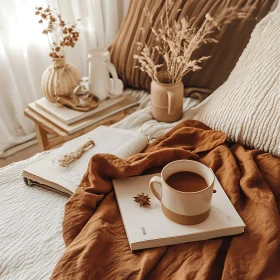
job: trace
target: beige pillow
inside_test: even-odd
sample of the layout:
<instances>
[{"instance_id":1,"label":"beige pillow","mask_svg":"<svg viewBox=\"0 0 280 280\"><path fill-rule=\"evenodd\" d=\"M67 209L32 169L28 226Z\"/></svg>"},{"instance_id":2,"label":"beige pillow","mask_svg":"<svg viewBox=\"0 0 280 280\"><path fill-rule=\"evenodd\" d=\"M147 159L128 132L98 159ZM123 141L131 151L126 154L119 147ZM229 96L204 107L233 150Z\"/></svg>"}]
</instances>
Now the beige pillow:
<instances>
[{"instance_id":1,"label":"beige pillow","mask_svg":"<svg viewBox=\"0 0 280 280\"><path fill-rule=\"evenodd\" d=\"M190 73L184 78L185 87L197 87L211 89L207 92L211 92L223 83L227 78L234 67L238 59L249 40L251 33L257 22L265 16L271 7L275 0L255 0L253 1L235 0L229 2L241 9L248 6L251 14L249 19L236 20L228 26L223 26L218 38L220 42L216 44L203 45L196 53L199 56L204 56L213 55L210 59L204 62L202 70ZM110 50L112 63L115 65L120 78L124 81L125 85L134 88L149 89L151 80L148 75L135 68L137 61L133 58L133 54L137 52L137 47L136 43L139 41L153 44L153 39L151 36L151 24L148 18L144 14L143 10L146 4L150 12L153 16L154 27L159 26L161 17L164 13L165 9L165 0L131 0L128 12L118 34L108 50ZM173 16L177 14L176 11L182 9L181 16L187 16L190 18L195 18L195 23L198 27L203 21L207 12L214 16L220 13L225 6L226 0L176 0L175 5L172 11ZM143 28L143 33L140 29Z\"/></svg>"},{"instance_id":2,"label":"beige pillow","mask_svg":"<svg viewBox=\"0 0 280 280\"><path fill-rule=\"evenodd\" d=\"M280 6L275 11L266 16L256 27L246 48L240 58L236 66L225 83L220 87L207 99L203 103L198 113L195 118L213 128L221 131L227 134L232 141L239 142L247 146L256 148L280 156Z\"/></svg>"}]
</instances>

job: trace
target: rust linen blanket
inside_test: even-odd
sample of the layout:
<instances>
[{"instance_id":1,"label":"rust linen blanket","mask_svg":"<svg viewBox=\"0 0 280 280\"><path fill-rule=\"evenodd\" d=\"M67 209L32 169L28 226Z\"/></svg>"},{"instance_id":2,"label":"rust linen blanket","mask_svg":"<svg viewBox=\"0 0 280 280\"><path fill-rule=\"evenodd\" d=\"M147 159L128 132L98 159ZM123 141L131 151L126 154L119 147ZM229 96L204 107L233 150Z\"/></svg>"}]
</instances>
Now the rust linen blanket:
<instances>
[{"instance_id":1,"label":"rust linen blanket","mask_svg":"<svg viewBox=\"0 0 280 280\"><path fill-rule=\"evenodd\" d=\"M226 134L211 129L198 121L186 121L179 124L162 138L148 147L145 152L138 154L127 159L120 159L112 155L95 155L91 160L87 170L79 187L66 205L63 226L63 234L67 249L53 271L52 279L180 279L243 279L280 279L280 220L279 216L280 202L280 158L259 151L245 149L242 145L226 143ZM163 247L131 252L115 198L111 179L137 175L157 169L176 159L190 159L200 161L212 168L233 204L247 226L242 235Z\"/></svg>"}]
</instances>

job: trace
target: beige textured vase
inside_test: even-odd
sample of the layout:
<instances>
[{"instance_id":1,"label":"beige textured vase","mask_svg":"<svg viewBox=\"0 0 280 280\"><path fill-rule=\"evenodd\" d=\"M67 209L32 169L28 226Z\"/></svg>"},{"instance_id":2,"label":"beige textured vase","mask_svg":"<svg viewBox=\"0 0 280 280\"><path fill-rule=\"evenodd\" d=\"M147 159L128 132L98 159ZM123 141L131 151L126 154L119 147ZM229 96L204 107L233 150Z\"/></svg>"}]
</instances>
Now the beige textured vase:
<instances>
[{"instance_id":1,"label":"beige textured vase","mask_svg":"<svg viewBox=\"0 0 280 280\"><path fill-rule=\"evenodd\" d=\"M180 81L174 84L170 84L158 83L152 80L151 87L151 112L154 118L155 119L162 122L167 122L169 123L177 121L181 119L183 114L183 104L184 86L182 82Z\"/></svg>"},{"instance_id":2,"label":"beige textured vase","mask_svg":"<svg viewBox=\"0 0 280 280\"><path fill-rule=\"evenodd\" d=\"M80 79L80 75L76 67L70 64L65 63L65 58L53 58L53 65L50 65L45 71L42 76L41 82L41 86L45 96L51 103L56 103L57 97L72 97L74 89L78 84Z\"/></svg>"}]
</instances>

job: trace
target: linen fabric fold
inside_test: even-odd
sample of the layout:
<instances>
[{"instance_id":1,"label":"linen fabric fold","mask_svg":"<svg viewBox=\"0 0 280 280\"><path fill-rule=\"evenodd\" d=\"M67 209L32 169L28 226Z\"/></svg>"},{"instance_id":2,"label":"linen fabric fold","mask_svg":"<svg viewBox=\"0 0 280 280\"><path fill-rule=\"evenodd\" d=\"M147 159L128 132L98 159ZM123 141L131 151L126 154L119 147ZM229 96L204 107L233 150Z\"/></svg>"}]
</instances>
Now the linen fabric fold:
<instances>
[{"instance_id":1,"label":"linen fabric fold","mask_svg":"<svg viewBox=\"0 0 280 280\"><path fill-rule=\"evenodd\" d=\"M209 280L214 279L280 279L280 260L279 256L280 248L280 193L279 189L280 175L280 158L272 155L255 150L249 150L238 144L231 144L226 142L227 136L221 132L211 129L199 121L183 121L163 137L155 141L143 152L126 159L121 159L111 155L100 154L93 157L89 163L88 168L79 187L66 204L63 226L63 236L67 247L62 257L55 267L51 279L205 279ZM179 159L189 159L199 161L212 168L231 201L246 225L245 231L242 235L156 248L131 252L114 193L112 182L112 178L121 178L154 172L159 172L163 166L170 162Z\"/></svg>"}]
</instances>

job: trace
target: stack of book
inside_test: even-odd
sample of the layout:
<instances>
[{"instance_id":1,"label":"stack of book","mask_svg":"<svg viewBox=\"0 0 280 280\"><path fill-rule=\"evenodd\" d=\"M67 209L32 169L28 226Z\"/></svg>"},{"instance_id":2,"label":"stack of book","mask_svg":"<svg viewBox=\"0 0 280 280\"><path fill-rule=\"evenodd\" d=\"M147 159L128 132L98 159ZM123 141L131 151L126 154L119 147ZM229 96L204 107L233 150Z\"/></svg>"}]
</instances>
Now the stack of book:
<instances>
[{"instance_id":1,"label":"stack of book","mask_svg":"<svg viewBox=\"0 0 280 280\"><path fill-rule=\"evenodd\" d=\"M82 129L98 122L106 118L133 106L139 104L138 99L132 96L127 95L123 95L113 99L108 99L100 102L99 106L93 110L86 112L82 112L73 110L59 104L50 103L46 98L42 98L32 103L28 104L28 108L48 121L57 126L67 133L72 134Z\"/></svg>"}]
</instances>

